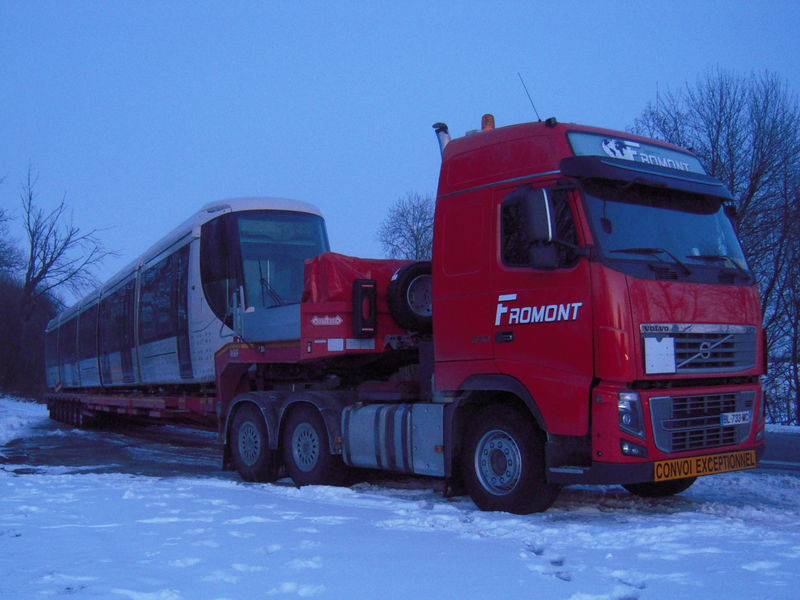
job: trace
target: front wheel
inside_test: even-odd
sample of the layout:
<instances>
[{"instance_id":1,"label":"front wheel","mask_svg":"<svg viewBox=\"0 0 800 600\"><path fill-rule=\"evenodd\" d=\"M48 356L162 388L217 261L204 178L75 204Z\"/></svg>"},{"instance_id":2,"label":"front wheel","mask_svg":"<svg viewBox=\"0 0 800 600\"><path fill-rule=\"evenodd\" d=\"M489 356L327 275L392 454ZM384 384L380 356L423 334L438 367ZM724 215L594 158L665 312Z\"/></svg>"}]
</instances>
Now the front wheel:
<instances>
[{"instance_id":1,"label":"front wheel","mask_svg":"<svg viewBox=\"0 0 800 600\"><path fill-rule=\"evenodd\" d=\"M529 415L509 406L496 406L485 410L479 414L467 436L461 466L465 484L472 499L480 509L488 511L503 511L520 514L545 511L554 503L559 491L559 486L546 482L544 452L544 437Z\"/></svg>"},{"instance_id":2,"label":"front wheel","mask_svg":"<svg viewBox=\"0 0 800 600\"><path fill-rule=\"evenodd\" d=\"M637 483L635 484L626 484L622 486L631 493L643 497L665 497L674 495L682 492L689 488L696 480L696 477L684 478L666 481Z\"/></svg>"},{"instance_id":3,"label":"front wheel","mask_svg":"<svg viewBox=\"0 0 800 600\"><path fill-rule=\"evenodd\" d=\"M287 419L284 433L283 454L287 473L298 486L309 485L341 485L347 478L347 469L339 455L330 454L327 430L319 411L310 405L300 405L293 409Z\"/></svg>"},{"instance_id":4,"label":"front wheel","mask_svg":"<svg viewBox=\"0 0 800 600\"><path fill-rule=\"evenodd\" d=\"M278 467L277 453L269 448L269 436L265 420L259 409L254 404L245 404L235 413L232 429L231 441L233 460L236 469L244 481L270 482L276 480Z\"/></svg>"}]
</instances>

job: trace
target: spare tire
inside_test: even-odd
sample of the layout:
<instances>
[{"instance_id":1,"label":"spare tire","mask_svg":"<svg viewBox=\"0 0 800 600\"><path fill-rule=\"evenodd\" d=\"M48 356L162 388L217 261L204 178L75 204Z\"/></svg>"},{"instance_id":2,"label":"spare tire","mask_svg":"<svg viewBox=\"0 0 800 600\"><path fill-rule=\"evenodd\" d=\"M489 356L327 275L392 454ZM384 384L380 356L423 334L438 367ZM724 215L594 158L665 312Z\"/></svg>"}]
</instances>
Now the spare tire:
<instances>
[{"instance_id":1,"label":"spare tire","mask_svg":"<svg viewBox=\"0 0 800 600\"><path fill-rule=\"evenodd\" d=\"M400 326L408 330L426 334L432 332L432 286L431 265L430 261L408 263L396 271L390 282L388 292L388 302L391 315Z\"/></svg>"}]
</instances>

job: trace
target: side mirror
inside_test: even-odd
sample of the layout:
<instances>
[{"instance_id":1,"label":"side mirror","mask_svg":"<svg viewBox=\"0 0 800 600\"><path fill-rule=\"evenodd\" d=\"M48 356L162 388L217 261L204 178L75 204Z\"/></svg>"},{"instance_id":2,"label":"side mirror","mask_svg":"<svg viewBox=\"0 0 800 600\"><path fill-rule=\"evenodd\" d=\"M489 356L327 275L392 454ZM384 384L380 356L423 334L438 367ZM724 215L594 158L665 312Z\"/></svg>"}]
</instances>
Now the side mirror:
<instances>
[{"instance_id":1,"label":"side mirror","mask_svg":"<svg viewBox=\"0 0 800 600\"><path fill-rule=\"evenodd\" d=\"M556 246L551 243L546 244L532 245L529 250L529 262L531 267L542 270L554 270L560 266L560 262L558 252Z\"/></svg>"},{"instance_id":2,"label":"side mirror","mask_svg":"<svg viewBox=\"0 0 800 600\"><path fill-rule=\"evenodd\" d=\"M525 192L522 205L523 206L524 224L528 240L533 244L548 244L554 241L554 229L552 219L553 211L552 202L548 195L546 189L539 189L530 189Z\"/></svg>"},{"instance_id":3,"label":"side mirror","mask_svg":"<svg viewBox=\"0 0 800 600\"><path fill-rule=\"evenodd\" d=\"M536 269L549 270L556 269L559 265L559 255L554 243L553 208L552 202L545 189L526 189L522 201L522 209L523 225L529 245L528 253L530 266Z\"/></svg>"}]
</instances>

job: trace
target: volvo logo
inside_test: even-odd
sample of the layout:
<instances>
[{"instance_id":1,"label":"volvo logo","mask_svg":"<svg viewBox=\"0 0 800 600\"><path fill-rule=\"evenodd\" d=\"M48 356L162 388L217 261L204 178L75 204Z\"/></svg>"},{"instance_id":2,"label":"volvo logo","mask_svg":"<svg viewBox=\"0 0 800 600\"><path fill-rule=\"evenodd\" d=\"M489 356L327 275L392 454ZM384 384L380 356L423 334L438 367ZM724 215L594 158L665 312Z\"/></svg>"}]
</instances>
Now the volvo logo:
<instances>
[{"instance_id":1,"label":"volvo logo","mask_svg":"<svg viewBox=\"0 0 800 600\"><path fill-rule=\"evenodd\" d=\"M705 341L700 344L699 351L698 355L704 360L708 360L711 356L711 345L709 341Z\"/></svg>"}]
</instances>

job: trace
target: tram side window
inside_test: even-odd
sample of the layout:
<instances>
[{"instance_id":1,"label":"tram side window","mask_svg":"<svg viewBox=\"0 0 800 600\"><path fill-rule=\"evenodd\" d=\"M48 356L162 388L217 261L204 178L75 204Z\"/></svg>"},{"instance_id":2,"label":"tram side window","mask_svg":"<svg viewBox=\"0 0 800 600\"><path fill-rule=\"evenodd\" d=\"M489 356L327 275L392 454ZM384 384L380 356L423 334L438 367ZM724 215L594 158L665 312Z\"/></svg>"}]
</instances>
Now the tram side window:
<instances>
[{"instance_id":1,"label":"tram side window","mask_svg":"<svg viewBox=\"0 0 800 600\"><path fill-rule=\"evenodd\" d=\"M96 344L96 338L98 311L98 305L96 304L82 313L79 318L79 333L78 337L79 347L79 356L80 360L85 360L93 358L96 354L97 347Z\"/></svg>"},{"instance_id":2,"label":"tram side window","mask_svg":"<svg viewBox=\"0 0 800 600\"><path fill-rule=\"evenodd\" d=\"M193 374L189 336L188 289L189 251L190 247L186 245L172 256L175 275L173 279L172 296L173 315L175 319L175 330L177 338L177 353L181 378L188 379L192 378Z\"/></svg>"},{"instance_id":3,"label":"tram side window","mask_svg":"<svg viewBox=\"0 0 800 600\"><path fill-rule=\"evenodd\" d=\"M158 325L159 313L164 313L168 306L169 297L168 288L169 281L167 276L164 272L166 265L166 261L162 261L142 274L139 309L139 341L141 345L152 342L160 338ZM161 287L167 287L167 294L162 292Z\"/></svg>"},{"instance_id":4,"label":"tram side window","mask_svg":"<svg viewBox=\"0 0 800 600\"><path fill-rule=\"evenodd\" d=\"M78 332L78 320L74 317L61 326L58 338L58 358L62 368L61 377L65 384L70 385L77 383L74 379L74 372L72 368L78 358L78 346L76 337Z\"/></svg>"},{"instance_id":5,"label":"tram side window","mask_svg":"<svg viewBox=\"0 0 800 600\"><path fill-rule=\"evenodd\" d=\"M139 327L140 343L143 344L188 333L187 289L188 245L184 247L148 269L142 274L139 313Z\"/></svg>"},{"instance_id":6,"label":"tram side window","mask_svg":"<svg viewBox=\"0 0 800 600\"><path fill-rule=\"evenodd\" d=\"M58 366L58 351L57 347L58 337L58 328L56 328L46 334L45 343L45 360L47 368L52 368Z\"/></svg>"},{"instance_id":7,"label":"tram side window","mask_svg":"<svg viewBox=\"0 0 800 600\"><path fill-rule=\"evenodd\" d=\"M100 339L100 353L105 355L117 351L121 348L123 321L130 316L124 313L124 304L122 301L124 297L124 288L120 288L102 299L100 306L99 335Z\"/></svg>"},{"instance_id":8,"label":"tram side window","mask_svg":"<svg viewBox=\"0 0 800 600\"><path fill-rule=\"evenodd\" d=\"M132 279L101 300L99 311L99 349L102 356L101 367L103 381L107 383L112 382L111 364L109 355L119 351L122 370L122 381L130 382L134 381L132 350L134 343L134 317L133 306L135 286L135 281Z\"/></svg>"},{"instance_id":9,"label":"tram side window","mask_svg":"<svg viewBox=\"0 0 800 600\"><path fill-rule=\"evenodd\" d=\"M201 277L203 290L207 301L215 316L222 321L229 327L233 326L233 315L230 305L234 292L239 286L236 266L238 262L238 256L234 254L238 250L237 245L230 243L230 229L235 226L235 215L224 215L206 223L202 227L200 250Z\"/></svg>"},{"instance_id":10,"label":"tram side window","mask_svg":"<svg viewBox=\"0 0 800 600\"><path fill-rule=\"evenodd\" d=\"M145 344L174 335L173 320L170 314L171 302L172 272L169 256L142 274L141 293L139 311L139 327L140 343Z\"/></svg>"}]
</instances>

